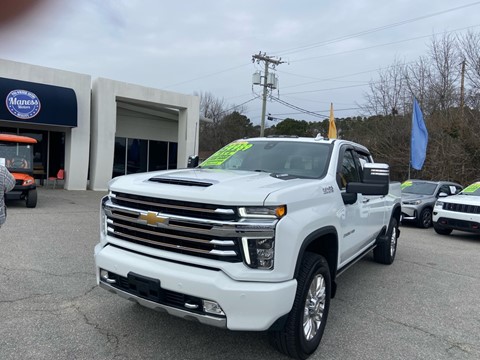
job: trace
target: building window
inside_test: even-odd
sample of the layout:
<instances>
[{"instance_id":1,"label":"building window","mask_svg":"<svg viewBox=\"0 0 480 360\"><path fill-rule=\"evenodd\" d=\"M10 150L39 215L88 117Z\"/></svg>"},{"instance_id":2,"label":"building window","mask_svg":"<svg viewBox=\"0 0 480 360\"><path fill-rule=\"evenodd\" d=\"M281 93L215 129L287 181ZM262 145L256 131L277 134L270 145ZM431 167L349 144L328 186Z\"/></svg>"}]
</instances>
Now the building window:
<instances>
[{"instance_id":1,"label":"building window","mask_svg":"<svg viewBox=\"0 0 480 360\"><path fill-rule=\"evenodd\" d=\"M127 174L145 172L148 170L147 165L147 150L148 142L147 140L133 139L128 139L127 156Z\"/></svg>"},{"instance_id":2,"label":"building window","mask_svg":"<svg viewBox=\"0 0 480 360\"><path fill-rule=\"evenodd\" d=\"M112 173L112 177L141 172L173 169L177 169L177 153L178 143L150 140L134 139L119 137L115 137L114 161Z\"/></svg>"},{"instance_id":3,"label":"building window","mask_svg":"<svg viewBox=\"0 0 480 360\"><path fill-rule=\"evenodd\" d=\"M164 170L168 168L167 160L169 144L168 142L156 141L149 141L149 171Z\"/></svg>"},{"instance_id":4,"label":"building window","mask_svg":"<svg viewBox=\"0 0 480 360\"><path fill-rule=\"evenodd\" d=\"M177 169L177 156L178 144L176 143L170 142L169 144L169 148L168 157L169 155L168 169Z\"/></svg>"},{"instance_id":5,"label":"building window","mask_svg":"<svg viewBox=\"0 0 480 360\"><path fill-rule=\"evenodd\" d=\"M115 138L114 161L113 168L112 177L123 175L126 173L126 138L117 137Z\"/></svg>"}]
</instances>

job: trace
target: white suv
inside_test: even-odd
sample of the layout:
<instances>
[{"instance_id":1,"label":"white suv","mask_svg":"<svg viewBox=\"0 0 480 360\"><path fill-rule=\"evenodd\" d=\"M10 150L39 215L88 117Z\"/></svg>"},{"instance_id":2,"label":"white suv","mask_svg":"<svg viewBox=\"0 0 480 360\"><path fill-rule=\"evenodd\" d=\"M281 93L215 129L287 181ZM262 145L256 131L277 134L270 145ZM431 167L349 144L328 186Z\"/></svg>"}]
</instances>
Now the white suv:
<instances>
[{"instance_id":1,"label":"white suv","mask_svg":"<svg viewBox=\"0 0 480 360\"><path fill-rule=\"evenodd\" d=\"M440 199L436 201L433 213L433 223L435 231L439 234L446 235L450 234L453 230L457 230L475 233L480 233L480 181L472 184L465 188L459 194Z\"/></svg>"}]
</instances>

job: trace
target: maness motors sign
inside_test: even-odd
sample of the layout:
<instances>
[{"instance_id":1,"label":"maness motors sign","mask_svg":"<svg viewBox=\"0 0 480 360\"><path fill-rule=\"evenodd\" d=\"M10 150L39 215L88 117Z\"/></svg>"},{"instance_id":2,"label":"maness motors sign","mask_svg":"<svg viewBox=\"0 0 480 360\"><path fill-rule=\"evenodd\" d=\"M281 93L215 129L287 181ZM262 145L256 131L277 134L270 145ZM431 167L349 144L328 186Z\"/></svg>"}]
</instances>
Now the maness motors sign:
<instances>
[{"instance_id":1,"label":"maness motors sign","mask_svg":"<svg viewBox=\"0 0 480 360\"><path fill-rule=\"evenodd\" d=\"M77 99L75 91L71 88L62 87L53 85L31 82L14 79L0 77L0 123L4 121L15 122L25 124L47 125L67 127L77 127Z\"/></svg>"},{"instance_id":2,"label":"maness motors sign","mask_svg":"<svg viewBox=\"0 0 480 360\"><path fill-rule=\"evenodd\" d=\"M41 106L40 100L38 98L34 93L26 90L13 90L6 96L6 105L10 113L16 117L22 119L30 119L34 117L39 113Z\"/></svg>"}]
</instances>

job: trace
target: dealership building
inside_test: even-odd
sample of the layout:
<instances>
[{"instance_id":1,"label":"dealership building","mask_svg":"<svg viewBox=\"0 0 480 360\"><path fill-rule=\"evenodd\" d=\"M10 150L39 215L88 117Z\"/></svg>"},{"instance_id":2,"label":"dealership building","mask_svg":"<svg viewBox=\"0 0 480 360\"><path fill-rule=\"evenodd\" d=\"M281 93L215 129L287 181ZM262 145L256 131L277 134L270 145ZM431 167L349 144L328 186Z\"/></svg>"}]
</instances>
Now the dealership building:
<instances>
[{"instance_id":1,"label":"dealership building","mask_svg":"<svg viewBox=\"0 0 480 360\"><path fill-rule=\"evenodd\" d=\"M132 173L186 167L188 156L198 153L199 100L197 96L185 95L103 78L92 79L90 75L82 74L0 59L0 133L16 134L36 138L38 143L34 145L34 176L39 184L49 177L55 176L60 168L65 171L64 188L68 190L105 190L109 180L116 176Z\"/></svg>"}]
</instances>

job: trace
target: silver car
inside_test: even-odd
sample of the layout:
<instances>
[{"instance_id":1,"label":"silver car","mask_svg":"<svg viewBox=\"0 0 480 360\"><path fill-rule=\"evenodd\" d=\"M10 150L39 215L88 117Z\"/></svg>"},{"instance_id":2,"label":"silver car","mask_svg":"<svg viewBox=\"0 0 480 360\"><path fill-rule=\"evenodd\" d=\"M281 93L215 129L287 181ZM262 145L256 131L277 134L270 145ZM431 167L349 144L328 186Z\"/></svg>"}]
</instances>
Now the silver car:
<instances>
[{"instance_id":1,"label":"silver car","mask_svg":"<svg viewBox=\"0 0 480 360\"><path fill-rule=\"evenodd\" d=\"M463 186L457 183L448 181L408 180L402 183L402 222L406 222L410 221L415 222L417 226L424 228L428 228L432 226L432 213L435 202L440 197L444 197L456 194L462 190Z\"/></svg>"}]
</instances>

